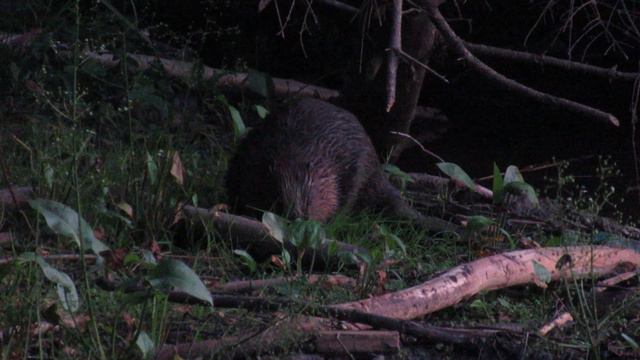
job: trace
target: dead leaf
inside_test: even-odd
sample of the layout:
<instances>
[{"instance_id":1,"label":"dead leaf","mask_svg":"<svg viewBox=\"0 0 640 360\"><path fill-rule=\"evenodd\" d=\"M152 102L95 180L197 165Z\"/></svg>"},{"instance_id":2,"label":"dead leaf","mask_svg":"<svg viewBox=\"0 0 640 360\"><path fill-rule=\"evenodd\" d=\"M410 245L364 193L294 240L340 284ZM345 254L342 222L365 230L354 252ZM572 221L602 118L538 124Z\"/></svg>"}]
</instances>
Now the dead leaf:
<instances>
[{"instance_id":1,"label":"dead leaf","mask_svg":"<svg viewBox=\"0 0 640 360\"><path fill-rule=\"evenodd\" d=\"M286 268L285 264L281 258L275 255L272 255L270 259L271 263L277 267L281 269L285 269Z\"/></svg>"},{"instance_id":2,"label":"dead leaf","mask_svg":"<svg viewBox=\"0 0 640 360\"><path fill-rule=\"evenodd\" d=\"M129 217L133 219L133 210L131 205L125 202L121 202L116 204L117 207L126 213Z\"/></svg>"},{"instance_id":3,"label":"dead leaf","mask_svg":"<svg viewBox=\"0 0 640 360\"><path fill-rule=\"evenodd\" d=\"M184 183L184 168L178 151L177 151L173 153L171 170L170 171L171 175L175 178L177 183L182 186Z\"/></svg>"}]
</instances>

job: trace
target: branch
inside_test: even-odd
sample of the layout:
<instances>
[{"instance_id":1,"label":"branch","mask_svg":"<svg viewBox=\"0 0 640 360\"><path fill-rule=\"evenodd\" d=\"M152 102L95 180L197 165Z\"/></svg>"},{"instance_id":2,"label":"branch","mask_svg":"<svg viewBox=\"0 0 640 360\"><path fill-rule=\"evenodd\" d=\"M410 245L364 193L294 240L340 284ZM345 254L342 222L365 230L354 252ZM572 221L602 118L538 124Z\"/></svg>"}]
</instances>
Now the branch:
<instances>
[{"instance_id":1,"label":"branch","mask_svg":"<svg viewBox=\"0 0 640 360\"><path fill-rule=\"evenodd\" d=\"M408 184L408 188L424 191L425 188L430 189L439 189L451 186L459 190L469 190L466 186L458 182L448 178L445 178L424 173L409 173L408 175L413 179L413 183ZM474 191L484 198L492 199L493 195L492 190L477 184Z\"/></svg>"},{"instance_id":2,"label":"branch","mask_svg":"<svg viewBox=\"0 0 640 360\"><path fill-rule=\"evenodd\" d=\"M231 239L245 246L250 246L253 251L258 252L262 255L269 255L281 252L283 244L271 236L268 229L260 222L246 217L238 216L218 211L210 211L206 209L189 206L184 206L182 213L186 218L197 219L203 219L211 221L219 232L223 235L227 235ZM325 267L329 263L331 259L329 255L332 241L326 241L315 251L306 251L303 258L310 263L314 263L320 267ZM357 254L366 254L367 250L345 243L336 241L338 252ZM294 246L285 241L284 245L292 254L296 254Z\"/></svg>"},{"instance_id":3,"label":"branch","mask_svg":"<svg viewBox=\"0 0 640 360\"><path fill-rule=\"evenodd\" d=\"M465 59L468 63L470 67L482 76L508 90L534 99L544 104L550 105L565 110L570 110L578 114L619 126L619 120L613 115L571 100L558 97L530 88L504 76L485 64L473 55L465 46L463 40L459 38L451 28L436 6L429 5L427 10L432 21L443 37L455 54Z\"/></svg>"},{"instance_id":4,"label":"branch","mask_svg":"<svg viewBox=\"0 0 640 360\"><path fill-rule=\"evenodd\" d=\"M512 60L530 64L547 65L574 72L603 78L608 80L625 81L635 81L640 75L640 73L634 72L623 72L615 70L615 68L604 68L596 66L568 60L558 58L546 55L542 55L479 44L464 42L465 47L475 54L483 55L489 57Z\"/></svg>"},{"instance_id":5,"label":"branch","mask_svg":"<svg viewBox=\"0 0 640 360\"><path fill-rule=\"evenodd\" d=\"M402 29L402 14L403 0L393 0L393 15L389 49L387 83L387 92L386 111L389 112L395 103L397 82L398 56L398 52L400 52L402 47L401 35Z\"/></svg>"},{"instance_id":6,"label":"branch","mask_svg":"<svg viewBox=\"0 0 640 360\"><path fill-rule=\"evenodd\" d=\"M290 276L288 277L282 277L265 279L251 280L242 280L230 282L213 287L213 290L228 293L249 293L258 290L263 290L266 288L278 287L289 283L302 280L301 276ZM356 280L347 276L338 274L333 275L329 274L319 275L312 274L304 276L304 279L308 284L322 287L323 288L330 287L349 288L354 289L356 286Z\"/></svg>"},{"instance_id":7,"label":"branch","mask_svg":"<svg viewBox=\"0 0 640 360\"><path fill-rule=\"evenodd\" d=\"M354 14L358 13L359 9L358 8L342 2L341 1L333 0L319 0L318 2L325 5L333 7L342 11L348 12L349 13Z\"/></svg>"},{"instance_id":8,"label":"branch","mask_svg":"<svg viewBox=\"0 0 640 360\"><path fill-rule=\"evenodd\" d=\"M227 90L244 90L248 89L248 73L238 73L230 74L220 70L203 65L199 66L189 62L138 54L127 54L128 57L136 61L140 70L148 69L152 63L158 61L169 75L180 78L186 79L196 74L200 67L202 72L202 79L207 80L217 77L217 85L221 88ZM279 96L290 96L294 95L312 97L318 98L324 100L328 100L336 98L341 95L338 91L318 86L306 84L295 80L287 79L273 78L274 89L274 93ZM95 52L85 52L85 56L106 66L114 66L118 65L120 61L115 55L107 53L103 54L99 54Z\"/></svg>"},{"instance_id":9,"label":"branch","mask_svg":"<svg viewBox=\"0 0 640 360\"><path fill-rule=\"evenodd\" d=\"M228 90L248 90L248 73L229 73L221 70L189 62L139 54L127 54L128 57L136 61L140 70L148 69L154 62L158 61L169 75L184 79L188 79L202 71L202 80L217 79L217 84L220 88ZM334 99L340 96L340 91L312 85L289 79L273 78L274 92L277 96L289 96L293 95L318 98L324 100ZM0 44L10 47L25 46L34 40L36 36L40 34L40 29L23 34L17 34L0 33ZM99 53L91 51L85 51L83 56L106 66L117 66L121 60L113 54L107 53Z\"/></svg>"},{"instance_id":10,"label":"branch","mask_svg":"<svg viewBox=\"0 0 640 360\"><path fill-rule=\"evenodd\" d=\"M532 283L544 286L534 265L543 267L548 273L551 281L599 276L615 271L619 265L630 264L636 268L640 267L640 252L630 249L601 246L574 246L563 248L545 248L515 251L487 257L455 267L435 278L414 287L368 299L338 305L334 306L343 309L352 309L398 319L410 319L423 316L448 307L473 296L479 292Z\"/></svg>"}]
</instances>

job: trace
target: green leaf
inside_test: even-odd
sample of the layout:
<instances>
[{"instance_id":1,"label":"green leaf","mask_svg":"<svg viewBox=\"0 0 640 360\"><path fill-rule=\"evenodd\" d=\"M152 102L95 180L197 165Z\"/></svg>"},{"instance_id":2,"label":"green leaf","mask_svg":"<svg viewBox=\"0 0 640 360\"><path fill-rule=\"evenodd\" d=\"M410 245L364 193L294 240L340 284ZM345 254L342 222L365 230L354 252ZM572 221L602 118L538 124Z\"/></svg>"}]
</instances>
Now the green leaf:
<instances>
[{"instance_id":1,"label":"green leaf","mask_svg":"<svg viewBox=\"0 0 640 360\"><path fill-rule=\"evenodd\" d=\"M380 225L380 233L385 240L385 241L394 243L396 245L400 248L403 254L405 255L407 254L406 250L406 246L404 242L395 234L389 230L386 226L382 225L381 227Z\"/></svg>"},{"instance_id":2,"label":"green leaf","mask_svg":"<svg viewBox=\"0 0 640 360\"><path fill-rule=\"evenodd\" d=\"M533 260L533 264L534 272L538 280L546 284L550 283L551 279L551 273L544 266L537 262L537 261Z\"/></svg>"},{"instance_id":3,"label":"green leaf","mask_svg":"<svg viewBox=\"0 0 640 360\"><path fill-rule=\"evenodd\" d=\"M524 182L524 179L519 170L516 166L512 165L511 165L506 168L504 179L504 183L517 182Z\"/></svg>"},{"instance_id":4,"label":"green leaf","mask_svg":"<svg viewBox=\"0 0 640 360\"><path fill-rule=\"evenodd\" d=\"M72 238L79 247L82 238L84 247L92 250L94 254L98 255L104 251L109 250L109 247L95 237L94 232L90 225L83 219L79 217L76 211L60 203L50 200L38 198L29 201L30 206L40 213L45 219L49 227L57 234Z\"/></svg>"},{"instance_id":5,"label":"green leaf","mask_svg":"<svg viewBox=\"0 0 640 360\"><path fill-rule=\"evenodd\" d=\"M634 349L634 351L637 351L640 347L636 341L625 333L621 332L620 334L623 339L628 343L630 347Z\"/></svg>"},{"instance_id":6,"label":"green leaf","mask_svg":"<svg viewBox=\"0 0 640 360\"><path fill-rule=\"evenodd\" d=\"M146 249L144 249L141 251L142 255L142 259L145 265L157 265L157 261L155 257L151 251Z\"/></svg>"},{"instance_id":7,"label":"green leaf","mask_svg":"<svg viewBox=\"0 0 640 360\"><path fill-rule=\"evenodd\" d=\"M233 251L235 255L237 255L241 258L243 262L249 269L251 273L253 273L257 270L257 266L256 262L250 254L249 254L244 250L237 249Z\"/></svg>"},{"instance_id":8,"label":"green leaf","mask_svg":"<svg viewBox=\"0 0 640 360\"><path fill-rule=\"evenodd\" d=\"M477 232L482 230L496 223L493 220L481 215L476 215L468 218L466 229L471 232Z\"/></svg>"},{"instance_id":9,"label":"green leaf","mask_svg":"<svg viewBox=\"0 0 640 360\"><path fill-rule=\"evenodd\" d=\"M315 248L321 243L323 238L322 227L319 222L311 220L302 220L298 219L290 225L288 233L288 239L292 244L300 249Z\"/></svg>"},{"instance_id":10,"label":"green leaf","mask_svg":"<svg viewBox=\"0 0 640 360\"><path fill-rule=\"evenodd\" d=\"M286 232L285 227L287 222L282 218L270 212L264 212L262 216L262 222L265 226L272 237L282 243L284 240Z\"/></svg>"},{"instance_id":11,"label":"green leaf","mask_svg":"<svg viewBox=\"0 0 640 360\"><path fill-rule=\"evenodd\" d=\"M232 105L228 105L228 109L232 119L232 123L235 137L238 138L242 137L246 132L246 127L243 120L241 115L238 109Z\"/></svg>"},{"instance_id":12,"label":"green leaf","mask_svg":"<svg viewBox=\"0 0 640 360\"><path fill-rule=\"evenodd\" d=\"M291 267L292 259L290 252L283 247L281 255L282 255L282 259L288 270Z\"/></svg>"},{"instance_id":13,"label":"green leaf","mask_svg":"<svg viewBox=\"0 0 640 360\"><path fill-rule=\"evenodd\" d=\"M154 353L155 345L153 341L150 337L145 331L141 331L138 336L136 340L136 344L142 353L143 358L147 359Z\"/></svg>"},{"instance_id":14,"label":"green leaf","mask_svg":"<svg viewBox=\"0 0 640 360\"><path fill-rule=\"evenodd\" d=\"M274 87L272 78L268 74L256 71L249 71L248 76L248 86L250 90L254 93L259 95L264 98L268 98L272 94L272 90Z\"/></svg>"},{"instance_id":15,"label":"green leaf","mask_svg":"<svg viewBox=\"0 0 640 360\"><path fill-rule=\"evenodd\" d=\"M452 179L467 186L469 189L474 190L476 189L476 184L469 176L465 171L456 164L448 162L442 162L437 164L436 164L438 168Z\"/></svg>"},{"instance_id":16,"label":"green leaf","mask_svg":"<svg viewBox=\"0 0 640 360\"><path fill-rule=\"evenodd\" d=\"M158 167L155 161L151 155L147 152L146 156L147 160L146 163L147 167L147 171L149 178L150 183L153 187L157 182L158 176Z\"/></svg>"},{"instance_id":17,"label":"green leaf","mask_svg":"<svg viewBox=\"0 0 640 360\"><path fill-rule=\"evenodd\" d=\"M45 276L48 280L56 284L58 297L63 306L64 309L70 312L76 312L79 308L80 300L75 285L70 277L65 273L56 269L48 264L42 257L34 253L26 253L20 256L23 261L31 261L35 262L39 265Z\"/></svg>"},{"instance_id":18,"label":"green leaf","mask_svg":"<svg viewBox=\"0 0 640 360\"><path fill-rule=\"evenodd\" d=\"M539 201L535 191L532 186L524 182L514 181L505 184L504 188L504 192L516 195L525 195L530 202L537 207L539 205Z\"/></svg>"},{"instance_id":19,"label":"green leaf","mask_svg":"<svg viewBox=\"0 0 640 360\"><path fill-rule=\"evenodd\" d=\"M149 281L153 287L164 289L174 289L188 294L196 298L207 302L213 305L212 297L210 293L196 273L183 262L173 259L163 258L152 271Z\"/></svg>"},{"instance_id":20,"label":"green leaf","mask_svg":"<svg viewBox=\"0 0 640 360\"><path fill-rule=\"evenodd\" d=\"M255 105L255 108L258 115L261 119L265 119L269 113L269 110L260 105Z\"/></svg>"},{"instance_id":21,"label":"green leaf","mask_svg":"<svg viewBox=\"0 0 640 360\"><path fill-rule=\"evenodd\" d=\"M493 164L493 179L492 190L494 194L499 193L502 189L504 184L503 180L502 175L499 168L495 162Z\"/></svg>"}]
</instances>

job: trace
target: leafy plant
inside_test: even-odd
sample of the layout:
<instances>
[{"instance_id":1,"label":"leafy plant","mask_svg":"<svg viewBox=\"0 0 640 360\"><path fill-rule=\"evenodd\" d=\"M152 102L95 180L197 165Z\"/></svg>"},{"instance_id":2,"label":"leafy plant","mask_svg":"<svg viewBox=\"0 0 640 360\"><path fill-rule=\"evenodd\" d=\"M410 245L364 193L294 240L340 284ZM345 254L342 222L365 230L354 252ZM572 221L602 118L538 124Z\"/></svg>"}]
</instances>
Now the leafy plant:
<instances>
[{"instance_id":1,"label":"leafy plant","mask_svg":"<svg viewBox=\"0 0 640 360\"><path fill-rule=\"evenodd\" d=\"M78 215L76 211L60 203L51 200L41 199L29 200L29 204L44 217L49 227L57 234L64 236L69 237L81 248L91 249L98 256L104 251L109 250L108 246L96 238L93 230L89 224Z\"/></svg>"},{"instance_id":2,"label":"leafy plant","mask_svg":"<svg viewBox=\"0 0 640 360\"><path fill-rule=\"evenodd\" d=\"M188 294L196 298L207 302L213 306L213 300L211 294L196 273L184 263L178 260L165 258L161 260L150 272L149 281L151 285L158 289L163 290L174 289Z\"/></svg>"}]
</instances>

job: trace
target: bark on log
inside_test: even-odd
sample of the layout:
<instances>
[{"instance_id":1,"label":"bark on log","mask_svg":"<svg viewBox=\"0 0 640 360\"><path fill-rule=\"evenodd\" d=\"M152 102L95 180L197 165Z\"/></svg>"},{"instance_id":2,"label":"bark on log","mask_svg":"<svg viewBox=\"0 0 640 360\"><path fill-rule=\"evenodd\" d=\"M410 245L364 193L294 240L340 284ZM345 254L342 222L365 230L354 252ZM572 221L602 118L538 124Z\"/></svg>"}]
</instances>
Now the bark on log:
<instances>
[{"instance_id":1,"label":"bark on log","mask_svg":"<svg viewBox=\"0 0 640 360\"><path fill-rule=\"evenodd\" d=\"M351 354L376 353L382 353L393 354L399 352L400 346L400 339L398 331L322 331L317 334L314 340L315 350L318 353L343 356Z\"/></svg>"},{"instance_id":2,"label":"bark on log","mask_svg":"<svg viewBox=\"0 0 640 360\"><path fill-rule=\"evenodd\" d=\"M565 248L557 247L515 251L484 258L452 268L441 275L422 284L403 290L368 299L336 305L337 308L352 309L400 319L413 319L449 307L482 291L493 290L511 286L533 283L541 284L533 264L538 264L548 271L552 282L563 279L584 278L592 275L599 276L613 272L621 264L631 265L636 268L640 267L640 253L635 250L602 246L574 246Z\"/></svg>"},{"instance_id":3,"label":"bark on log","mask_svg":"<svg viewBox=\"0 0 640 360\"><path fill-rule=\"evenodd\" d=\"M216 230L224 236L226 236L240 246L247 246L248 250L258 254L268 256L274 254L280 254L283 244L271 236L267 228L260 222L244 217L230 214L219 211L210 211L206 209L198 208L191 206L184 206L183 211L187 218L197 218L210 220L216 228ZM314 262L318 267L323 268L327 266L331 260L329 255L330 251L330 242L326 241L315 251L305 251L303 262L308 263ZM367 251L352 245L336 241L338 253L365 254ZM286 241L284 246L292 255L296 254L295 247Z\"/></svg>"}]
</instances>

